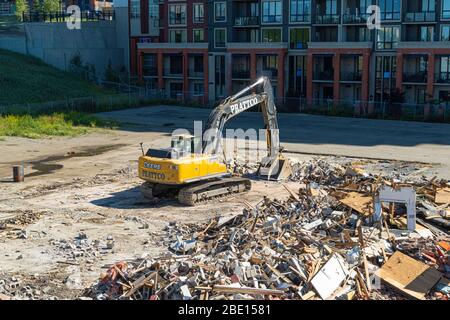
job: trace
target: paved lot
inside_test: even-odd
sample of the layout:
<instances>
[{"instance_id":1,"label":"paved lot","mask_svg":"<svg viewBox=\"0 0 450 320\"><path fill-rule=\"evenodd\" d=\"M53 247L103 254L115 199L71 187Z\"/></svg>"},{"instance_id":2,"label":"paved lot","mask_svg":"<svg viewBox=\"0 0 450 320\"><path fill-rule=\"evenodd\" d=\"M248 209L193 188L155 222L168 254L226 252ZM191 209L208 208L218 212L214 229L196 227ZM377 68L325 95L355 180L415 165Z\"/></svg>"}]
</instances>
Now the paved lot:
<instances>
[{"instance_id":1,"label":"paved lot","mask_svg":"<svg viewBox=\"0 0 450 320\"><path fill-rule=\"evenodd\" d=\"M279 120L280 134L283 146L290 151L294 152L382 159L390 159L438 164L435 173L450 180L450 124L440 124L345 118L317 116L298 114L279 114ZM124 122L126 130L137 131L146 131L170 133L176 128L193 129L193 120L207 120L209 110L167 106L159 106L101 114L102 116ZM248 112L239 115L228 123L227 128L257 129L262 128L263 124L261 114Z\"/></svg>"}]
</instances>

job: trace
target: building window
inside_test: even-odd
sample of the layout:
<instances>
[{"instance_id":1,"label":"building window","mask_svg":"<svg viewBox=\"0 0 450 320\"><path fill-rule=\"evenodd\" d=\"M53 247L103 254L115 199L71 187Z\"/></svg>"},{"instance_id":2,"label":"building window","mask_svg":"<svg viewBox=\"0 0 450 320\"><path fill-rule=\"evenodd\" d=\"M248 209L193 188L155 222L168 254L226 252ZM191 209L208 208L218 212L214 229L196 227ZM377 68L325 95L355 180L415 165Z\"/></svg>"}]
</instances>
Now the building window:
<instances>
[{"instance_id":1,"label":"building window","mask_svg":"<svg viewBox=\"0 0 450 320\"><path fill-rule=\"evenodd\" d=\"M442 0L442 18L445 19L450 19L450 0Z\"/></svg>"},{"instance_id":2,"label":"building window","mask_svg":"<svg viewBox=\"0 0 450 320\"><path fill-rule=\"evenodd\" d=\"M393 27L382 27L377 33L377 49L381 50L390 49L396 49L400 38L400 27L396 26Z\"/></svg>"},{"instance_id":3,"label":"building window","mask_svg":"<svg viewBox=\"0 0 450 320\"><path fill-rule=\"evenodd\" d=\"M193 22L196 23L203 23L204 21L204 4L202 3L194 3L193 6Z\"/></svg>"},{"instance_id":4,"label":"building window","mask_svg":"<svg viewBox=\"0 0 450 320\"><path fill-rule=\"evenodd\" d=\"M380 56L376 58L376 88L375 101L380 102L389 101L391 96L395 91L396 87L396 56Z\"/></svg>"},{"instance_id":5,"label":"building window","mask_svg":"<svg viewBox=\"0 0 450 320\"><path fill-rule=\"evenodd\" d=\"M450 25L443 25L441 29L441 41L450 41Z\"/></svg>"},{"instance_id":6,"label":"building window","mask_svg":"<svg viewBox=\"0 0 450 320\"><path fill-rule=\"evenodd\" d=\"M282 33L281 29L277 28L273 28L275 29L263 29L261 30L262 38L261 42L281 42L282 40Z\"/></svg>"},{"instance_id":7,"label":"building window","mask_svg":"<svg viewBox=\"0 0 450 320\"><path fill-rule=\"evenodd\" d=\"M311 9L311 0L291 0L290 3L290 22L308 22L310 21Z\"/></svg>"},{"instance_id":8,"label":"building window","mask_svg":"<svg viewBox=\"0 0 450 320\"><path fill-rule=\"evenodd\" d=\"M326 4L325 13L327 15L336 15L338 13L337 10L337 0L326 0Z\"/></svg>"},{"instance_id":9,"label":"building window","mask_svg":"<svg viewBox=\"0 0 450 320\"><path fill-rule=\"evenodd\" d=\"M310 32L309 28L292 28L291 27L289 36L290 48L293 49L307 49L307 45L310 40Z\"/></svg>"},{"instance_id":10,"label":"building window","mask_svg":"<svg viewBox=\"0 0 450 320\"><path fill-rule=\"evenodd\" d=\"M132 0L130 4L130 17L133 18L140 18L140 1L138 0Z\"/></svg>"},{"instance_id":11,"label":"building window","mask_svg":"<svg viewBox=\"0 0 450 320\"><path fill-rule=\"evenodd\" d=\"M215 29L214 36L214 44L216 48L222 48L226 46L226 29L222 28L220 29Z\"/></svg>"},{"instance_id":12,"label":"building window","mask_svg":"<svg viewBox=\"0 0 450 320\"><path fill-rule=\"evenodd\" d=\"M263 1L262 8L263 13L262 18L262 22L265 23L281 23L282 21L282 2L280 1Z\"/></svg>"},{"instance_id":13,"label":"building window","mask_svg":"<svg viewBox=\"0 0 450 320\"><path fill-rule=\"evenodd\" d=\"M384 20L400 20L401 0L379 0L379 4L381 11L381 19Z\"/></svg>"},{"instance_id":14,"label":"building window","mask_svg":"<svg viewBox=\"0 0 450 320\"><path fill-rule=\"evenodd\" d=\"M214 17L214 21L217 22L225 22L226 20L226 2L215 2L214 5L214 13L215 11Z\"/></svg>"},{"instance_id":15,"label":"building window","mask_svg":"<svg viewBox=\"0 0 450 320\"><path fill-rule=\"evenodd\" d=\"M186 42L187 40L186 34L186 30L169 30L169 42L174 43L179 43Z\"/></svg>"},{"instance_id":16,"label":"building window","mask_svg":"<svg viewBox=\"0 0 450 320\"><path fill-rule=\"evenodd\" d=\"M421 11L424 12L435 12L435 1L437 0L422 0L422 7Z\"/></svg>"},{"instance_id":17,"label":"building window","mask_svg":"<svg viewBox=\"0 0 450 320\"><path fill-rule=\"evenodd\" d=\"M143 75L148 77L149 76L157 76L157 69L156 58L156 54L144 54L143 57Z\"/></svg>"},{"instance_id":18,"label":"building window","mask_svg":"<svg viewBox=\"0 0 450 320\"><path fill-rule=\"evenodd\" d=\"M434 41L434 27L432 26L421 26L420 32L421 30L421 36L420 41L422 41L429 42Z\"/></svg>"},{"instance_id":19,"label":"building window","mask_svg":"<svg viewBox=\"0 0 450 320\"><path fill-rule=\"evenodd\" d=\"M204 30L202 29L194 29L193 32L193 42L203 42L204 40Z\"/></svg>"},{"instance_id":20,"label":"building window","mask_svg":"<svg viewBox=\"0 0 450 320\"><path fill-rule=\"evenodd\" d=\"M204 93L204 87L203 83L199 82L197 82L193 84L193 95L196 96L202 96Z\"/></svg>"},{"instance_id":21,"label":"building window","mask_svg":"<svg viewBox=\"0 0 450 320\"><path fill-rule=\"evenodd\" d=\"M278 75L278 57L275 55L265 55L263 56L262 57L262 75L267 76L272 79L276 78ZM274 91L276 92L275 88Z\"/></svg>"},{"instance_id":22,"label":"building window","mask_svg":"<svg viewBox=\"0 0 450 320\"><path fill-rule=\"evenodd\" d=\"M184 4L172 4L174 5L169 5L169 24L172 25L185 25L186 23L186 5Z\"/></svg>"}]
</instances>

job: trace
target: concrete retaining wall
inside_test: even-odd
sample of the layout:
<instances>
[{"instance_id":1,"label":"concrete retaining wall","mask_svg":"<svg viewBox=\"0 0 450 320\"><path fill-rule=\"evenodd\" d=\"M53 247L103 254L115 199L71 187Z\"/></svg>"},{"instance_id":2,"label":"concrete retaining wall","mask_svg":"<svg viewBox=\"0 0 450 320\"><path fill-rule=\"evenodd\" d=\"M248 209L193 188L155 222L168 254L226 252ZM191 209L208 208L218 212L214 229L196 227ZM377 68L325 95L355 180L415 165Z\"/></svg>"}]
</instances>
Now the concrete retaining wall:
<instances>
[{"instance_id":1,"label":"concrete retaining wall","mask_svg":"<svg viewBox=\"0 0 450 320\"><path fill-rule=\"evenodd\" d=\"M116 31L120 31L120 35L124 32L128 34L128 30L117 30L116 25L116 21L100 21L98 22L82 22L81 30L71 30L67 28L66 23L28 23L24 24L24 36L4 37L0 36L0 48L9 50L24 54L32 55L41 59L45 62L62 70L68 70L69 66L70 60L75 54L80 54L83 63L94 64L97 76L103 76L105 70L110 60L115 70L117 70L122 67L128 68L128 51L127 44L122 37L118 35Z\"/></svg>"}]
</instances>

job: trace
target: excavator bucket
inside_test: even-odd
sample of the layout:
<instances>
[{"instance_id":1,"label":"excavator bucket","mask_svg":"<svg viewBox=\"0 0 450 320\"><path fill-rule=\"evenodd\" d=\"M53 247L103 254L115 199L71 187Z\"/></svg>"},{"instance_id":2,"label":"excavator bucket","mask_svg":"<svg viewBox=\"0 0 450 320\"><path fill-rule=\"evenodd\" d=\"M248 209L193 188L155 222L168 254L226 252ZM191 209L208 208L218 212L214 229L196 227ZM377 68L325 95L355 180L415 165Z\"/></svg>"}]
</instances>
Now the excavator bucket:
<instances>
[{"instance_id":1,"label":"excavator bucket","mask_svg":"<svg viewBox=\"0 0 450 320\"><path fill-rule=\"evenodd\" d=\"M258 176L263 179L274 181L281 181L285 180L290 176L292 172L292 168L288 160L281 157L278 157L275 161L271 161L267 163L261 162L258 172Z\"/></svg>"}]
</instances>

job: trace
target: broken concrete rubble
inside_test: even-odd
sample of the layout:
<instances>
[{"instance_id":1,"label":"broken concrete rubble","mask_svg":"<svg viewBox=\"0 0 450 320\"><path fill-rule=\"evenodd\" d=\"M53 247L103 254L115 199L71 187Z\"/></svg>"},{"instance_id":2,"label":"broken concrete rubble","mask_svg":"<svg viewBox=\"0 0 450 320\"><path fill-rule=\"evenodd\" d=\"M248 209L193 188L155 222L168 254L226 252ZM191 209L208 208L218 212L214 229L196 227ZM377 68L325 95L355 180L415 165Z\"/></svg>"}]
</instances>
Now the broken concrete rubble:
<instances>
[{"instance_id":1,"label":"broken concrete rubble","mask_svg":"<svg viewBox=\"0 0 450 320\"><path fill-rule=\"evenodd\" d=\"M419 217L425 210L437 212L446 208L438 205L427 195L438 187L442 187L442 182L432 184L422 179L411 181L401 181L401 175L392 175L387 179L374 175L360 167L350 165L330 164L322 159L296 165L291 180L300 182L298 190L291 190L286 186L289 198L285 200L265 198L255 205L248 204L241 214L231 217L218 217L202 225L190 224L169 224L164 242L172 253L157 257L135 259L112 265L99 281L85 293L93 298L112 299L297 299L305 300L316 299L402 299L410 296L387 281L377 282L377 276L400 252L414 263L423 265L442 277L449 276L448 231L429 218L424 222L417 218L415 229L408 230L407 210L399 206L378 204L392 199L383 196L383 190L396 190L402 187L415 192L415 208ZM428 286L422 297L430 299L449 299L444 285L436 282ZM375 213L383 219L373 219Z\"/></svg>"}]
</instances>

